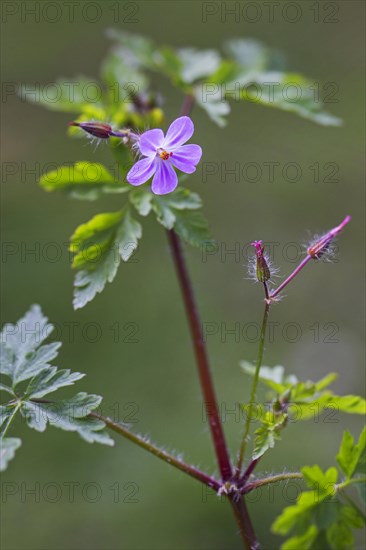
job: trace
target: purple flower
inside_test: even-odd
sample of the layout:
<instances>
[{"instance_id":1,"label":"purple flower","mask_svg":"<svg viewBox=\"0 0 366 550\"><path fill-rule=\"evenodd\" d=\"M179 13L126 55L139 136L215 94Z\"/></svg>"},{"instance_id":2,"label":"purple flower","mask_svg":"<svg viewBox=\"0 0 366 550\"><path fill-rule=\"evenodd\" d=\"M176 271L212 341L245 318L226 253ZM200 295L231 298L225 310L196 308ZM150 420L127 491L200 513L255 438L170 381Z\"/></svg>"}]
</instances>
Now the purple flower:
<instances>
[{"instance_id":1,"label":"purple flower","mask_svg":"<svg viewBox=\"0 0 366 550\"><path fill-rule=\"evenodd\" d=\"M175 120L170 126L165 137L162 129L154 129L144 132L141 136L139 140L138 146L141 153L145 158L138 161L127 174L127 181L132 185L137 186L143 184L153 176L152 187L152 192L158 195L162 195L170 193L178 186L178 178L176 173L174 167L181 171L189 174L195 172L196 166L200 160L202 154L202 150L200 146L192 144L184 145L184 143L190 139L194 131L194 126L192 120L186 115Z\"/></svg>"}]
</instances>

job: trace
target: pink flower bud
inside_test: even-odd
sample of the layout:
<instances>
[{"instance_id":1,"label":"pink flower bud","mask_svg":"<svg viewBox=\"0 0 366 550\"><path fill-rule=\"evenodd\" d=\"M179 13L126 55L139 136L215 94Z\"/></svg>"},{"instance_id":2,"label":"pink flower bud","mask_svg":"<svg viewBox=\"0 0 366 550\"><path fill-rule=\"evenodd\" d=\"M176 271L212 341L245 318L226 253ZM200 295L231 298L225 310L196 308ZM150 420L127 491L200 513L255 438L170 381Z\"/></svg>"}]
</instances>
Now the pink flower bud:
<instances>
[{"instance_id":1,"label":"pink flower bud","mask_svg":"<svg viewBox=\"0 0 366 550\"><path fill-rule=\"evenodd\" d=\"M112 128L109 124L102 123L98 122L70 122L68 126L74 126L79 127L86 132L94 137L103 139L107 139L114 135Z\"/></svg>"}]
</instances>

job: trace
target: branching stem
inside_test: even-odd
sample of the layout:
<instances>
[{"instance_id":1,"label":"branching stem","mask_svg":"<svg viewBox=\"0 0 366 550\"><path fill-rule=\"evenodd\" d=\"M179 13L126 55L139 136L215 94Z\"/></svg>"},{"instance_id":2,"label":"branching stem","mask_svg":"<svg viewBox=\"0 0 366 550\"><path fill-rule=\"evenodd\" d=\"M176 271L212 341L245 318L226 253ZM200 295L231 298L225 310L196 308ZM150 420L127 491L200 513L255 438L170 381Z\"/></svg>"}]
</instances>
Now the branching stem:
<instances>
[{"instance_id":1,"label":"branching stem","mask_svg":"<svg viewBox=\"0 0 366 550\"><path fill-rule=\"evenodd\" d=\"M147 438L132 432L125 426L115 422L109 418L101 416L95 413L89 415L105 422L107 427L131 441L155 456L170 464L181 471L198 480L216 491L220 488L221 484L215 479L194 467L186 463L150 442Z\"/></svg>"},{"instance_id":2,"label":"branching stem","mask_svg":"<svg viewBox=\"0 0 366 550\"><path fill-rule=\"evenodd\" d=\"M256 368L253 380L249 404L247 412L243 435L236 469L236 477L239 478L241 473L250 427L252 416L253 405L255 404L256 392L259 378L259 374L262 363L268 315L269 315L270 304L266 299L261 329ZM264 289L267 298L268 290L265 285ZM253 466L255 466L257 461L256 462L252 461Z\"/></svg>"}]
</instances>

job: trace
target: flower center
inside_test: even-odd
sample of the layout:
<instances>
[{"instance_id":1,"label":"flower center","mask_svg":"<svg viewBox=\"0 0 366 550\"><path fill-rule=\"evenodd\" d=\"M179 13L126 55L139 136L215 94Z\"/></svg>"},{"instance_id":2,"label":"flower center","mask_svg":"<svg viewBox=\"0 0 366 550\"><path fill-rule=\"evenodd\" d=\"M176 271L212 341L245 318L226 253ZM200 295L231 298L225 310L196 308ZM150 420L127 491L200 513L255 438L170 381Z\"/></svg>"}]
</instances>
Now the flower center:
<instances>
[{"instance_id":1,"label":"flower center","mask_svg":"<svg viewBox=\"0 0 366 550\"><path fill-rule=\"evenodd\" d=\"M162 149L160 149L159 148L158 153L161 159L165 161L169 159L173 154L171 151L170 153Z\"/></svg>"}]
</instances>

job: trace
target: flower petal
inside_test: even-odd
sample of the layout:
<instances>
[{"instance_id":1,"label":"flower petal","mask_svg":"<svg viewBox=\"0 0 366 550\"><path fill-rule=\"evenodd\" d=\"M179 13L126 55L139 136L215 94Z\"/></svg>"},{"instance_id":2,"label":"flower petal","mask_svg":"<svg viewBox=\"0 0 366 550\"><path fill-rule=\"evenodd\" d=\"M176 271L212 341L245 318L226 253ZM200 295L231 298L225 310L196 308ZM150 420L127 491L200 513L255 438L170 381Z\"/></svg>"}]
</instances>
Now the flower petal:
<instances>
[{"instance_id":1,"label":"flower petal","mask_svg":"<svg viewBox=\"0 0 366 550\"><path fill-rule=\"evenodd\" d=\"M163 143L163 147L169 151L174 151L176 147L178 147L183 144L191 138L193 134L194 130L194 125L191 119L187 116L183 116L175 120L170 126L167 132L165 139Z\"/></svg>"},{"instance_id":2,"label":"flower petal","mask_svg":"<svg viewBox=\"0 0 366 550\"><path fill-rule=\"evenodd\" d=\"M131 168L126 177L127 181L131 184L137 186L142 184L152 177L155 172L157 168L156 161L155 163L155 158L145 158L139 161Z\"/></svg>"},{"instance_id":3,"label":"flower petal","mask_svg":"<svg viewBox=\"0 0 366 550\"><path fill-rule=\"evenodd\" d=\"M202 155L202 150L200 146L193 144L188 144L180 147L174 152L169 161L177 168L183 172L188 173L192 173L196 170L196 166L200 160Z\"/></svg>"},{"instance_id":4,"label":"flower petal","mask_svg":"<svg viewBox=\"0 0 366 550\"><path fill-rule=\"evenodd\" d=\"M178 183L178 178L176 173L173 167L169 161L164 161L162 160L157 162L157 169L154 177L152 183L152 190L154 194L159 195L164 195L172 192L177 187Z\"/></svg>"},{"instance_id":5,"label":"flower petal","mask_svg":"<svg viewBox=\"0 0 366 550\"><path fill-rule=\"evenodd\" d=\"M160 129L153 129L145 132L141 135L139 143L139 148L141 152L144 156L150 156L156 155L157 149L161 147L164 140L164 132Z\"/></svg>"}]
</instances>

